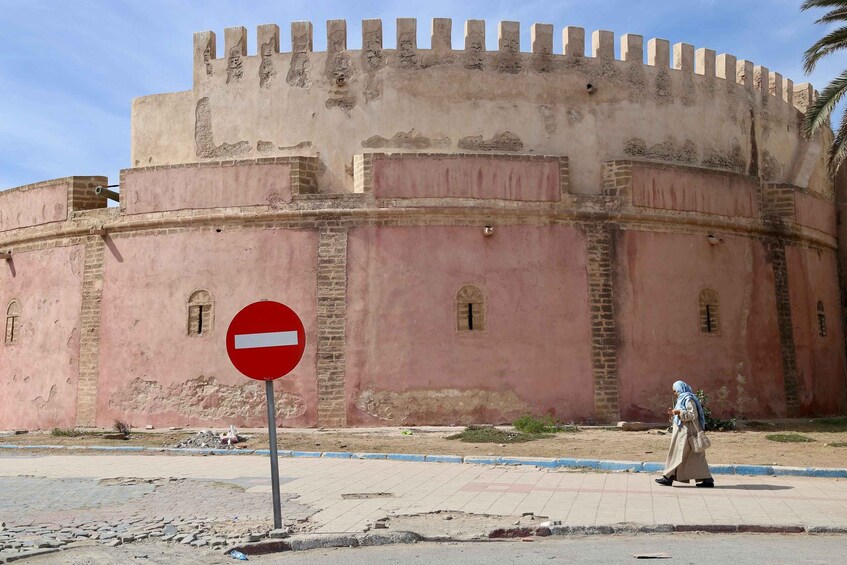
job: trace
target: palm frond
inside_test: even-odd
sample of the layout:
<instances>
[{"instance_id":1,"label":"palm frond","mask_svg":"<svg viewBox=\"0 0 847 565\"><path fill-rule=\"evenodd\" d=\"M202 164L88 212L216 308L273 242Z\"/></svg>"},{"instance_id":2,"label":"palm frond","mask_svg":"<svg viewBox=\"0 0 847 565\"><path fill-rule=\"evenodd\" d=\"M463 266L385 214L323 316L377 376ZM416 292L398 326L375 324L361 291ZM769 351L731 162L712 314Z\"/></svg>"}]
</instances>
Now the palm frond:
<instances>
[{"instance_id":1,"label":"palm frond","mask_svg":"<svg viewBox=\"0 0 847 565\"><path fill-rule=\"evenodd\" d=\"M841 49L847 48L847 27L842 27L831 32L818 41L807 50L804 55L804 69L807 74L811 73L819 60L823 57L831 53Z\"/></svg>"},{"instance_id":2,"label":"palm frond","mask_svg":"<svg viewBox=\"0 0 847 565\"><path fill-rule=\"evenodd\" d=\"M806 112L803 125L805 136L810 137L816 133L820 127L828 123L829 118L835 107L847 92L847 71L843 71L841 75L831 81L820 93L817 99L810 104Z\"/></svg>"},{"instance_id":3,"label":"palm frond","mask_svg":"<svg viewBox=\"0 0 847 565\"><path fill-rule=\"evenodd\" d=\"M820 24L828 24L847 20L847 7L843 7L829 12L814 22Z\"/></svg>"},{"instance_id":4,"label":"palm frond","mask_svg":"<svg viewBox=\"0 0 847 565\"><path fill-rule=\"evenodd\" d=\"M801 11L803 11L814 8L823 8L842 7L847 6L847 2L843 0L805 0L801 6Z\"/></svg>"},{"instance_id":5,"label":"palm frond","mask_svg":"<svg viewBox=\"0 0 847 565\"><path fill-rule=\"evenodd\" d=\"M847 112L842 117L839 127L832 144L828 152L828 172L833 178L844 161L847 156Z\"/></svg>"}]
</instances>

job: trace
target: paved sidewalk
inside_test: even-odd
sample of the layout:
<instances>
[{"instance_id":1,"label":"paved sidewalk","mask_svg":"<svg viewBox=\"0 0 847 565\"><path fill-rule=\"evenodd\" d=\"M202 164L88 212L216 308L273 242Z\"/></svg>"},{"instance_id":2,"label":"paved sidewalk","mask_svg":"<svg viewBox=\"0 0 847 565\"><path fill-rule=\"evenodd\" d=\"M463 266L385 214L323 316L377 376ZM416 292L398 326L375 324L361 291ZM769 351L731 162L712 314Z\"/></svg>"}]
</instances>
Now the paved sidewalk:
<instances>
[{"instance_id":1,"label":"paved sidewalk","mask_svg":"<svg viewBox=\"0 0 847 565\"><path fill-rule=\"evenodd\" d=\"M574 526L606 525L627 522L642 525L782 525L847 528L847 481L829 478L719 476L714 490L682 485L672 488L656 485L651 474L572 472L521 466L501 466L373 460L282 458L279 462L283 493L295 496L299 515L308 516L317 533L358 533L381 517L449 511L466 513L511 516L531 513ZM254 456L148 456L0 455L0 485L10 486L14 477L73 480L130 477L146 479L180 478L232 486L244 501L243 515L272 523L268 457ZM204 496L202 489L190 489L190 500L179 500L179 488L157 504L150 496L151 486L130 484L126 495L146 502L133 508L133 517L168 516L178 508L190 508L195 516L214 516L221 519L238 510L230 498L223 514L218 496ZM44 481L42 488L18 483L16 489L30 488L43 504L14 509L0 503L0 520L9 525L49 519L49 512L61 513L63 520L76 508L105 512L119 504L106 493L100 499L65 500L51 509L49 500L61 497L45 488L56 481Z\"/></svg>"}]
</instances>

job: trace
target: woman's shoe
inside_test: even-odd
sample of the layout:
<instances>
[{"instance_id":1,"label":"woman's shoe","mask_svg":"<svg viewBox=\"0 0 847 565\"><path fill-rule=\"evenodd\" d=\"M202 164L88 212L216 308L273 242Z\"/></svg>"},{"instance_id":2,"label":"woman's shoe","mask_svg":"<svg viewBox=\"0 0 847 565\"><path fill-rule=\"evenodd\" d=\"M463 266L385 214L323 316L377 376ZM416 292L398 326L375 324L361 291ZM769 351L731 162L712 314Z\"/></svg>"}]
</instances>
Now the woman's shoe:
<instances>
[{"instance_id":1,"label":"woman's shoe","mask_svg":"<svg viewBox=\"0 0 847 565\"><path fill-rule=\"evenodd\" d=\"M672 486L673 481L670 479L664 476L660 477L662 478L655 479L655 482L663 486Z\"/></svg>"},{"instance_id":2,"label":"woman's shoe","mask_svg":"<svg viewBox=\"0 0 847 565\"><path fill-rule=\"evenodd\" d=\"M714 485L714 480L712 479L706 479L696 484L697 487L708 488L712 488L716 485Z\"/></svg>"}]
</instances>

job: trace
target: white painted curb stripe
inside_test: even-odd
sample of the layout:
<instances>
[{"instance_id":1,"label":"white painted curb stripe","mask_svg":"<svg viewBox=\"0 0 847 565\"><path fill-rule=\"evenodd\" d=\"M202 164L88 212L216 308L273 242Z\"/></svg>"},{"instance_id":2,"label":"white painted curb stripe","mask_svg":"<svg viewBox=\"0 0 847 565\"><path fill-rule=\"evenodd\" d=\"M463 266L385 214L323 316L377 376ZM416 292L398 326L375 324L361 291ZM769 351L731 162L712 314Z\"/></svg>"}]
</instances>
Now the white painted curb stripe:
<instances>
[{"instance_id":1,"label":"white painted curb stripe","mask_svg":"<svg viewBox=\"0 0 847 565\"><path fill-rule=\"evenodd\" d=\"M273 347L284 346L293 346L298 345L298 331L285 331L283 332L274 332L247 334L235 335L235 349L243 349Z\"/></svg>"}]
</instances>

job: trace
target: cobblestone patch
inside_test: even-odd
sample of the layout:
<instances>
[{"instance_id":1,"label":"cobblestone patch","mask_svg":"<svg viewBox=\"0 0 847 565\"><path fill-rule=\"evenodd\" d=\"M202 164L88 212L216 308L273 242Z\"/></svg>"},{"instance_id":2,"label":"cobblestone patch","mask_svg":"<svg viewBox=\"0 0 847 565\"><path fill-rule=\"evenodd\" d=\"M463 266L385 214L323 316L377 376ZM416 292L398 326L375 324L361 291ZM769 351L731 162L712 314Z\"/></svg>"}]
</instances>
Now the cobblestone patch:
<instances>
[{"instance_id":1,"label":"cobblestone patch","mask_svg":"<svg viewBox=\"0 0 847 565\"><path fill-rule=\"evenodd\" d=\"M40 554L45 549L63 549L79 542L94 542L111 547L142 540L157 540L198 548L219 549L267 539L273 528L271 501L267 493L248 492L249 486L261 482L261 478L241 477L228 481L208 481L184 479L140 479L136 478L84 479L47 479L35 477L1 477L0 482L0 538L0 564L9 558ZM295 501L298 495L282 494L282 512L285 519L283 532L276 531L275 536L310 531L309 518L315 511Z\"/></svg>"}]
</instances>

